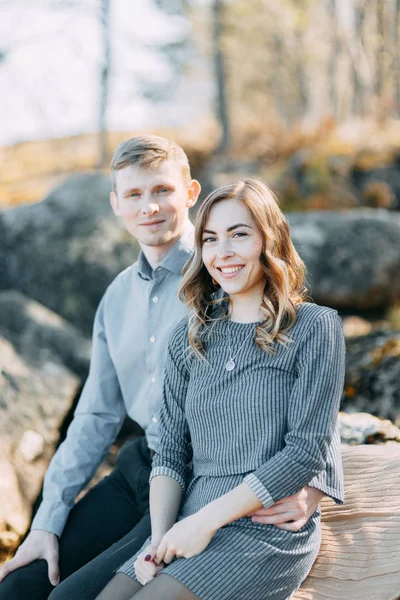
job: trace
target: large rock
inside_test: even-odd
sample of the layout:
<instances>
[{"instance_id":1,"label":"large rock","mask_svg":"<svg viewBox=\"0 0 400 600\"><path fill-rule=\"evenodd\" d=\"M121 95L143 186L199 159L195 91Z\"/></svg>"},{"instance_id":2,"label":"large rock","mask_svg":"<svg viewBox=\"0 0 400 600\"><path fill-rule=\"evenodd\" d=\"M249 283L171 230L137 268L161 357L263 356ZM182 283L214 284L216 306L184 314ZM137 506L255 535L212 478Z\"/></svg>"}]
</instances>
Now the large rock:
<instances>
[{"instance_id":1,"label":"large rock","mask_svg":"<svg viewBox=\"0 0 400 600\"><path fill-rule=\"evenodd\" d=\"M43 477L58 440L60 427L73 402L80 384L79 378L65 367L61 363L56 355L41 355L40 351L35 358L29 351L26 355L20 353L10 341L0 335L0 471L1 475L0 496L0 561L5 558L28 528L30 523L32 505L39 493Z\"/></svg>"},{"instance_id":2,"label":"large rock","mask_svg":"<svg viewBox=\"0 0 400 600\"><path fill-rule=\"evenodd\" d=\"M377 445L386 444L394 444L399 447L400 439L400 428L396 426L390 421L386 419L381 419L367 413L353 413L351 414L340 412L338 417L340 429L341 443L348 445L373 444Z\"/></svg>"},{"instance_id":3,"label":"large rock","mask_svg":"<svg viewBox=\"0 0 400 600\"><path fill-rule=\"evenodd\" d=\"M327 211L289 214L288 218L295 247L307 265L312 297L317 303L343 309L383 309L400 299L400 214L382 209L360 209L341 212Z\"/></svg>"},{"instance_id":4,"label":"large rock","mask_svg":"<svg viewBox=\"0 0 400 600\"><path fill-rule=\"evenodd\" d=\"M388 330L373 332L367 335L347 340L346 373L344 392L341 407L345 412L366 412L400 423L400 333Z\"/></svg>"},{"instance_id":5,"label":"large rock","mask_svg":"<svg viewBox=\"0 0 400 600\"><path fill-rule=\"evenodd\" d=\"M27 298L19 292L12 290L0 292L0 335L11 341L16 351L29 358L31 363L39 364L47 360L56 360L76 374L83 380L86 378L89 368L91 343L89 339L84 337L77 329L57 314L35 301Z\"/></svg>"},{"instance_id":6,"label":"large rock","mask_svg":"<svg viewBox=\"0 0 400 600\"><path fill-rule=\"evenodd\" d=\"M0 254L6 257L0 264L0 289L15 289L40 302L78 326L87 334L91 331L95 310L104 291L115 275L136 259L138 249L137 245L112 213L109 203L110 182L101 174L85 175L73 175L64 184L57 188L41 203L0 211Z\"/></svg>"}]
</instances>

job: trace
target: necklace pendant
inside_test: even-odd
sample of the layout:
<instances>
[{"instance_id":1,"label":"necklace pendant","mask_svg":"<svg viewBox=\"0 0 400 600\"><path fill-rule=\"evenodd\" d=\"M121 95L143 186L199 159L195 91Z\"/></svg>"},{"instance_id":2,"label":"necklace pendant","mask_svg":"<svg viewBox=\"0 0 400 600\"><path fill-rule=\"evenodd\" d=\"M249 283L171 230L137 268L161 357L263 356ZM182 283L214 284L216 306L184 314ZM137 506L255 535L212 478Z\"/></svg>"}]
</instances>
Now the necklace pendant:
<instances>
[{"instance_id":1,"label":"necklace pendant","mask_svg":"<svg viewBox=\"0 0 400 600\"><path fill-rule=\"evenodd\" d=\"M235 367L235 363L231 357L227 363L226 363L225 367L227 371L232 371Z\"/></svg>"}]
</instances>

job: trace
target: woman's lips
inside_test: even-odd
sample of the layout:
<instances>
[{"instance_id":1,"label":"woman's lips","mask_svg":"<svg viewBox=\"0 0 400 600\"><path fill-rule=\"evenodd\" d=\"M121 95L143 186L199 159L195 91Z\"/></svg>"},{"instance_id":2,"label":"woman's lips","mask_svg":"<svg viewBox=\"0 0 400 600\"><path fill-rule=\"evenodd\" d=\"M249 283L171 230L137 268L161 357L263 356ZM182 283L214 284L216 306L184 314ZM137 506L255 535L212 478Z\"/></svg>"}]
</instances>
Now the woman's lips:
<instances>
[{"instance_id":1,"label":"woman's lips","mask_svg":"<svg viewBox=\"0 0 400 600\"><path fill-rule=\"evenodd\" d=\"M230 266L222 267L217 267L217 269L224 279L229 278L227 279L233 278L239 274L243 269L246 265L234 265Z\"/></svg>"}]
</instances>

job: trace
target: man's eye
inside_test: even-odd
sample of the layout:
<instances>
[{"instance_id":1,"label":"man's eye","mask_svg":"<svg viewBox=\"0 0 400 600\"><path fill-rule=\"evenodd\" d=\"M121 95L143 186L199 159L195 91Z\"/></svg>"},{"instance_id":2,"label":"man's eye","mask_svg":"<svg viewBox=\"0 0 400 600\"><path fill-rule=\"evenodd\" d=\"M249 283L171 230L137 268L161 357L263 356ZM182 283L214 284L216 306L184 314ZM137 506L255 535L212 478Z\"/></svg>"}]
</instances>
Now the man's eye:
<instances>
[{"instance_id":1,"label":"man's eye","mask_svg":"<svg viewBox=\"0 0 400 600\"><path fill-rule=\"evenodd\" d=\"M166 193L170 191L168 188L162 188L158 189L156 193Z\"/></svg>"},{"instance_id":2,"label":"man's eye","mask_svg":"<svg viewBox=\"0 0 400 600\"><path fill-rule=\"evenodd\" d=\"M136 192L132 192L129 197L138 197L139 195L140 194Z\"/></svg>"}]
</instances>

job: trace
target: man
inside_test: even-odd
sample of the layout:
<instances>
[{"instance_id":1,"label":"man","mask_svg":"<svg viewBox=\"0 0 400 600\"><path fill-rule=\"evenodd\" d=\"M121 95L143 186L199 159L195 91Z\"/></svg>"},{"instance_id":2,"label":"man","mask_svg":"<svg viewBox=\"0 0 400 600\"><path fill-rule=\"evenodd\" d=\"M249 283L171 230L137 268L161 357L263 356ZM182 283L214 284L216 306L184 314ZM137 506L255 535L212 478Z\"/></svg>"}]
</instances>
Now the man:
<instances>
[{"instance_id":1,"label":"man","mask_svg":"<svg viewBox=\"0 0 400 600\"><path fill-rule=\"evenodd\" d=\"M134 554L149 534L148 496L151 453L157 449L157 417L161 398L164 362L168 337L176 323L186 314L186 308L178 301L176 292L182 269L193 248L193 229L188 216L189 209L195 204L200 192L200 184L191 178L188 160L182 149L174 143L158 136L131 138L116 149L111 165L113 187L109 198L115 214L122 219L128 232L139 241L141 251L137 262L117 276L105 293L95 317L90 372L66 438L55 454L45 477L42 503L33 521L31 531L13 559L0 570L0 597L4 600L31 600L71 598L94 598L112 577L117 567ZM299 529L314 511L324 492L330 493L324 482L317 482L314 488L306 488L294 497L282 500L256 518L289 529ZM146 437L135 441L121 451L115 470L74 506L75 498L90 479L120 430L126 414L139 423L146 432Z\"/></svg>"}]
</instances>

